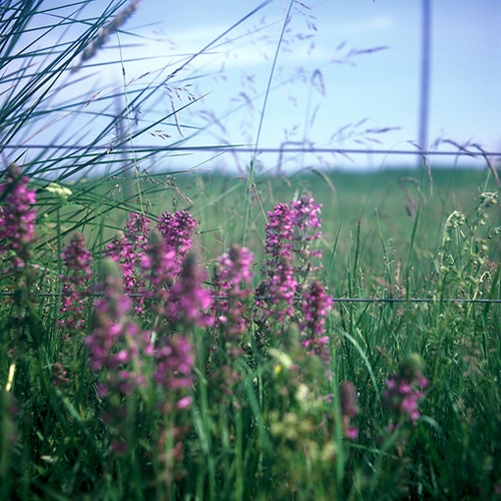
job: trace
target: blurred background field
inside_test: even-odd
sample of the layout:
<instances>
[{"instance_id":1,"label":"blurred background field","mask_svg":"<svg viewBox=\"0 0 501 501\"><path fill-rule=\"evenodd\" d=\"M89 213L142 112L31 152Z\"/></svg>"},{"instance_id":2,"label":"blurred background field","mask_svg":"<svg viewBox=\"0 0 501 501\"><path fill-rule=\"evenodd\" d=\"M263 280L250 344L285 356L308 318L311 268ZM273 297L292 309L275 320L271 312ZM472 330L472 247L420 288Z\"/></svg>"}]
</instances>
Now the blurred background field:
<instances>
[{"instance_id":1,"label":"blurred background field","mask_svg":"<svg viewBox=\"0 0 501 501\"><path fill-rule=\"evenodd\" d=\"M321 245L324 255L326 277L337 296L346 295L342 285L358 251L365 266L371 268L375 277L381 274L390 261L394 264L412 258L414 274L421 274L420 287L424 286L423 278L431 271L444 236L447 218L455 211L463 212L469 220L474 220L482 192L496 192L497 184L489 169L436 169L429 171L422 169L390 169L359 174L344 172L307 171L289 176L258 175L251 193L252 209L246 244L256 253L256 261L262 261L263 232L267 214L277 203L308 195L322 204L323 234ZM158 217L162 212L187 209L199 222L197 242L200 247L203 259L209 262L234 243L243 242L243 217L248 191L245 178L223 175L216 172L182 172L145 176L138 178L90 179L83 184L67 185L73 192L61 209L64 222L60 231L70 234L72 228L82 228L91 246L108 241L122 228L129 210L146 210L150 217ZM501 215L497 205L487 208L486 230L501 226ZM49 205L45 221L54 220L53 195L42 189L40 199ZM491 242L488 258L496 261L501 251L498 243ZM50 231L46 238L54 238L55 234Z\"/></svg>"}]
</instances>

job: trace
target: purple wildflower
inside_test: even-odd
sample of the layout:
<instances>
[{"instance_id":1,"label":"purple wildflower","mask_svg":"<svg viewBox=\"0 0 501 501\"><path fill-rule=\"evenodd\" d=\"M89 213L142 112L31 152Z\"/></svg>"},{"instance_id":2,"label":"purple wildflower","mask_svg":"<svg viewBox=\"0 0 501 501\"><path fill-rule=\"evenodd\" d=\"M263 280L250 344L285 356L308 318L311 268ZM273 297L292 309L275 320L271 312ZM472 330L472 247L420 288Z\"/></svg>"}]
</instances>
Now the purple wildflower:
<instances>
[{"instance_id":1,"label":"purple wildflower","mask_svg":"<svg viewBox=\"0 0 501 501\"><path fill-rule=\"evenodd\" d=\"M267 302L256 303L264 312L266 316L275 315L280 322L293 315L293 302L300 285L296 277L299 273L303 283L309 272L318 268L312 267L311 258L321 258L321 251L311 251L310 246L312 242L320 237L321 233L318 229L321 225L321 221L318 216L321 208L321 204L314 204L313 198L303 197L298 200L287 205L282 203L277 205L272 212L268 212L268 222L265 229L266 236L265 243L265 251L267 255L266 265L264 270L265 280L257 291L258 295L268 295L271 299Z\"/></svg>"},{"instance_id":2,"label":"purple wildflower","mask_svg":"<svg viewBox=\"0 0 501 501\"><path fill-rule=\"evenodd\" d=\"M358 439L358 428L351 426L350 420L358 414L358 408L356 402L356 389L352 382L346 381L341 384L339 390L340 394L341 416L342 416L344 433L347 438L352 439Z\"/></svg>"},{"instance_id":3,"label":"purple wildflower","mask_svg":"<svg viewBox=\"0 0 501 501\"><path fill-rule=\"evenodd\" d=\"M310 247L312 243L321 237L321 231L319 230L322 221L319 217L322 205L320 204L314 204L313 198L305 196L294 202L291 202L292 210L294 215L293 219L293 223L296 230L295 241L295 250L300 261L296 265L296 271L304 278L310 271L319 270L320 266L313 266L311 258L321 258L322 254L321 250L312 251Z\"/></svg>"},{"instance_id":4,"label":"purple wildflower","mask_svg":"<svg viewBox=\"0 0 501 501\"><path fill-rule=\"evenodd\" d=\"M412 353L401 364L398 372L393 374L390 380L386 381L387 388L384 393L383 397L385 406L394 411L400 417L409 417L413 423L416 423L420 415L418 404L425 394L417 388L423 388L428 385L428 381L421 372L422 362L418 354Z\"/></svg>"},{"instance_id":5,"label":"purple wildflower","mask_svg":"<svg viewBox=\"0 0 501 501\"><path fill-rule=\"evenodd\" d=\"M194 255L188 255L184 262L179 276L175 284L171 287L168 298L166 308L167 317L172 321L179 321L183 320L186 323L206 326L213 323L213 317L206 313L210 307L212 302L212 295L210 291L201 286L206 277L205 271L197 265Z\"/></svg>"},{"instance_id":6,"label":"purple wildflower","mask_svg":"<svg viewBox=\"0 0 501 501\"><path fill-rule=\"evenodd\" d=\"M310 197L304 196L291 204L294 214L293 223L301 235L307 233L310 229L321 228L322 220L318 217L321 211L322 204L314 204L314 199ZM321 231L319 231L307 237L310 241L318 239L321 235Z\"/></svg>"},{"instance_id":7,"label":"purple wildflower","mask_svg":"<svg viewBox=\"0 0 501 501\"><path fill-rule=\"evenodd\" d=\"M274 312L279 322L283 323L286 319L293 316L293 306L296 289L298 284L294 274L294 270L290 261L284 258L277 265L273 273L269 278L267 292L271 296L270 303L274 308Z\"/></svg>"},{"instance_id":8,"label":"purple wildflower","mask_svg":"<svg viewBox=\"0 0 501 501\"><path fill-rule=\"evenodd\" d=\"M229 334L242 334L246 328L244 300L248 298L252 293L251 285L252 279L251 267L253 258L253 254L247 249L234 244L229 251L218 258L212 283L215 290L215 294L220 296L214 306L215 315L224 331Z\"/></svg>"},{"instance_id":9,"label":"purple wildflower","mask_svg":"<svg viewBox=\"0 0 501 501\"><path fill-rule=\"evenodd\" d=\"M23 268L30 258L31 254L30 247L37 238L34 230L36 215L35 211L30 208L36 201L36 195L35 191L27 188L28 178L23 176L20 168L16 164L11 164L8 168L6 174L6 182L0 186L0 198L3 199L3 206L0 210L0 252L13 251L14 257L12 261L15 268Z\"/></svg>"},{"instance_id":10,"label":"purple wildflower","mask_svg":"<svg viewBox=\"0 0 501 501\"><path fill-rule=\"evenodd\" d=\"M161 233L166 243L169 248L175 250L177 263L181 264L184 260L188 252L191 248L192 242L192 237L197 221L186 211L182 210L173 212L175 213L164 212L159 219L156 227Z\"/></svg>"},{"instance_id":11,"label":"purple wildflower","mask_svg":"<svg viewBox=\"0 0 501 501\"><path fill-rule=\"evenodd\" d=\"M301 343L310 353L315 353L327 362L330 360L330 353L328 347L329 338L325 334L325 322L328 312L332 307L333 302L331 297L326 294L324 286L318 281L315 281L304 290L302 306L304 320L301 324L301 329L306 333L307 339Z\"/></svg>"},{"instance_id":12,"label":"purple wildflower","mask_svg":"<svg viewBox=\"0 0 501 501\"><path fill-rule=\"evenodd\" d=\"M133 242L135 249L139 251L138 261L144 251L147 244L149 230L148 226L151 220L145 214L130 213L129 219L125 224L125 235L129 242Z\"/></svg>"},{"instance_id":13,"label":"purple wildflower","mask_svg":"<svg viewBox=\"0 0 501 501\"><path fill-rule=\"evenodd\" d=\"M292 257L292 250L294 246L292 242L294 235L294 213L287 204L281 203L276 206L272 212L268 212L268 221L265 228L266 239L265 240L265 251L268 256L267 264L272 266L283 258L290 260Z\"/></svg>"},{"instance_id":14,"label":"purple wildflower","mask_svg":"<svg viewBox=\"0 0 501 501\"><path fill-rule=\"evenodd\" d=\"M92 274L92 265L93 257L90 251L86 249L84 236L80 233L76 233L73 237L70 243L63 251L61 257L65 266L68 268L69 274L61 276L62 284L62 302L60 310L60 314L66 317L61 320L59 324L72 331L82 330L84 323L84 302L83 297L86 290L85 284L90 278Z\"/></svg>"},{"instance_id":15,"label":"purple wildflower","mask_svg":"<svg viewBox=\"0 0 501 501\"><path fill-rule=\"evenodd\" d=\"M141 364L140 355L150 356L152 352L149 333L143 331L127 317L131 306L131 300L123 292L123 286L112 261L103 261L104 279L100 284L104 297L97 301L94 308L93 332L84 341L88 348L91 368L94 372L108 370L107 382L103 385L103 393L112 388L123 394L128 394L136 385L145 385L145 380L139 369Z\"/></svg>"},{"instance_id":16,"label":"purple wildflower","mask_svg":"<svg viewBox=\"0 0 501 501\"><path fill-rule=\"evenodd\" d=\"M144 280L138 272L146 249L149 230L148 225L151 220L142 214L131 213L128 220L125 224L125 233L118 232L113 241L109 244L105 255L119 264L123 274L124 289L127 294L139 294L134 297L134 310L139 314L143 312L144 296L145 287Z\"/></svg>"},{"instance_id":17,"label":"purple wildflower","mask_svg":"<svg viewBox=\"0 0 501 501\"><path fill-rule=\"evenodd\" d=\"M159 289L163 287L170 287L179 272L179 266L177 263L174 249L169 248L159 231L155 229L150 232L148 243L145 248L145 252L141 259L140 265L142 272L145 277L155 289Z\"/></svg>"},{"instance_id":18,"label":"purple wildflower","mask_svg":"<svg viewBox=\"0 0 501 501\"><path fill-rule=\"evenodd\" d=\"M194 358L191 345L186 337L179 335L162 338L161 346L156 349L154 355L156 362L156 367L153 376L153 380L159 385L170 391L176 391L182 388L190 388L193 381L193 375L192 370L194 362ZM177 402L178 408L185 408L189 406L190 402L184 397Z\"/></svg>"}]
</instances>

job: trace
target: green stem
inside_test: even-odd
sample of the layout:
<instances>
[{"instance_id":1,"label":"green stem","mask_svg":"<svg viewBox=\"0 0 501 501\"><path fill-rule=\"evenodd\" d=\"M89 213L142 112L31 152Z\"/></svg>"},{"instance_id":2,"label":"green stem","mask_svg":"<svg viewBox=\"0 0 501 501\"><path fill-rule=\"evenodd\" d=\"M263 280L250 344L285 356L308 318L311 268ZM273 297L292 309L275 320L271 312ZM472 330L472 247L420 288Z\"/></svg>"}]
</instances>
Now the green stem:
<instances>
[{"instance_id":1,"label":"green stem","mask_svg":"<svg viewBox=\"0 0 501 501\"><path fill-rule=\"evenodd\" d=\"M255 167L264 120L265 114L274 74L276 67L281 46L284 38L285 32L295 0L291 0L289 6L286 17L285 17L280 36L276 49L269 77L265 94L258 127L255 146L249 168L247 183L247 192L242 241L242 246L245 246L249 218L250 216L250 209L252 194L252 189L254 185Z\"/></svg>"}]
</instances>

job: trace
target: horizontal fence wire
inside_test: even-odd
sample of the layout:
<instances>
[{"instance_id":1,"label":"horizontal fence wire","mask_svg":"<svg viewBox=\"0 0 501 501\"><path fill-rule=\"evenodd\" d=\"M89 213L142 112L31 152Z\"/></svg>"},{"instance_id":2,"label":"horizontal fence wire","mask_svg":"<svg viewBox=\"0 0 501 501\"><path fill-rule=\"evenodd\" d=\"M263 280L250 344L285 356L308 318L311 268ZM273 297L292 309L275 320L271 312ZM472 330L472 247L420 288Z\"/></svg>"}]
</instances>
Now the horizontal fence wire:
<instances>
[{"instance_id":1,"label":"horizontal fence wire","mask_svg":"<svg viewBox=\"0 0 501 501\"><path fill-rule=\"evenodd\" d=\"M472 151L465 148L455 151L431 151L400 149L338 148L333 148L321 147L317 148L309 147L289 147L277 148L224 145L213 146L209 145L189 146L143 146L137 145L133 149L127 148L119 148L110 151L125 153L129 152L144 153L148 153L165 151L198 152L196 151L222 153L226 152L237 153L302 153L363 154L400 155L443 156L466 156L475 157L479 156L496 157L501 157L501 152L495 152L479 150ZM110 145L51 145L50 148L64 150L79 149L107 151ZM47 145L42 145L33 144L29 145L23 145L21 149L47 149ZM19 149L19 146L9 145L2 145L2 149Z\"/></svg>"},{"instance_id":2,"label":"horizontal fence wire","mask_svg":"<svg viewBox=\"0 0 501 501\"><path fill-rule=\"evenodd\" d=\"M332 297L333 302L342 303L446 303L469 304L501 304L501 299L471 298L422 298L418 297L404 298L391 298L351 297ZM60 292L48 293L40 292L31 295L38 297L67 297L71 295ZM88 292L78 293L86 297L103 297L104 293ZM16 296L16 292L4 291L0 291L0 296L8 297L12 297ZM254 296L254 300L269 301L274 298L271 296ZM126 296L133 297L143 297L150 298L150 296L138 293L130 293ZM230 298L227 296L213 296L214 300L222 301ZM300 301L303 299L297 296L294 301Z\"/></svg>"}]
</instances>

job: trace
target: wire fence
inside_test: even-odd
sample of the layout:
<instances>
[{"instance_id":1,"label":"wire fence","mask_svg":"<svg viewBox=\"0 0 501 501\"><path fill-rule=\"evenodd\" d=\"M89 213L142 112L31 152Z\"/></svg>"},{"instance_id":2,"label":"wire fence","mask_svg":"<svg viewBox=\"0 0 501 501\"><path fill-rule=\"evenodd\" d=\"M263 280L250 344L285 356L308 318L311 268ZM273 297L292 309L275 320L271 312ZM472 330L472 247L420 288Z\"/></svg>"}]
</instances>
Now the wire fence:
<instances>
[{"instance_id":1,"label":"wire fence","mask_svg":"<svg viewBox=\"0 0 501 501\"><path fill-rule=\"evenodd\" d=\"M501 299L485 298L435 298L431 297L425 298L421 297L399 298L390 297L386 298L362 297L332 297L333 303L381 303L385 304L400 303L445 303L468 304L501 304ZM69 297L69 295L62 292L38 292L31 295L38 297L45 298ZM103 297L104 293L88 292L83 292L82 295L86 297ZM263 296L255 295L253 300L265 301L269 301L274 298L270 296ZM17 293L6 291L0 291L0 297L15 297ZM125 295L134 298L134 297L143 298L141 297L149 298L150 296L138 293L130 293ZM217 295L212 298L217 301L223 301L230 298L226 296ZM297 302L302 301L302 298L298 297L294 299Z\"/></svg>"}]
</instances>

